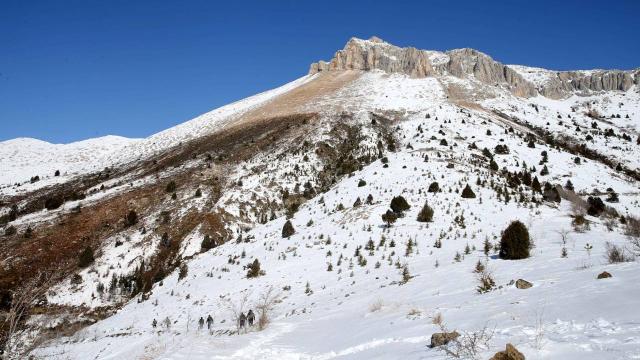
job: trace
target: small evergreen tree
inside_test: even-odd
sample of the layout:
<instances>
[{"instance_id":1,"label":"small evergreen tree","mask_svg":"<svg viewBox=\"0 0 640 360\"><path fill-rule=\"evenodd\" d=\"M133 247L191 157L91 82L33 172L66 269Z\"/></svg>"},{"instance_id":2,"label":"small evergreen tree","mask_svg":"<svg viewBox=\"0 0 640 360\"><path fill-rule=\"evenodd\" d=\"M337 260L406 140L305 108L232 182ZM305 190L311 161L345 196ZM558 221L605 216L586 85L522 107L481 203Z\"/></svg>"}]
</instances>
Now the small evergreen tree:
<instances>
[{"instance_id":1,"label":"small evergreen tree","mask_svg":"<svg viewBox=\"0 0 640 360\"><path fill-rule=\"evenodd\" d=\"M549 171L546 165L544 165L542 171L541 169L540 175L545 176L549 174Z\"/></svg>"},{"instance_id":2,"label":"small evergreen tree","mask_svg":"<svg viewBox=\"0 0 640 360\"><path fill-rule=\"evenodd\" d=\"M464 198L475 198L476 196L475 194L468 184L467 184L463 190L462 193L461 197Z\"/></svg>"},{"instance_id":3,"label":"small evergreen tree","mask_svg":"<svg viewBox=\"0 0 640 360\"><path fill-rule=\"evenodd\" d=\"M483 246L483 251L486 257L487 256L488 256L490 251L492 247L491 243L489 241L486 237Z\"/></svg>"},{"instance_id":4,"label":"small evergreen tree","mask_svg":"<svg viewBox=\"0 0 640 360\"><path fill-rule=\"evenodd\" d=\"M568 181L566 182L564 187L565 189L570 191L574 191L574 186L570 180L566 180Z\"/></svg>"},{"instance_id":5,"label":"small evergreen tree","mask_svg":"<svg viewBox=\"0 0 640 360\"><path fill-rule=\"evenodd\" d=\"M87 266L91 265L94 261L94 253L92 248L88 246L79 254L79 258L78 265L81 268L89 267Z\"/></svg>"},{"instance_id":6,"label":"small evergreen tree","mask_svg":"<svg viewBox=\"0 0 640 360\"><path fill-rule=\"evenodd\" d=\"M536 177L538 176L534 177L532 182L531 187L534 193L535 192L541 193L542 192L541 183L540 185L538 178Z\"/></svg>"},{"instance_id":7,"label":"small evergreen tree","mask_svg":"<svg viewBox=\"0 0 640 360\"><path fill-rule=\"evenodd\" d=\"M402 274L401 272L402 277L401 284L406 284L411 278L411 276L407 264L405 264L402 269Z\"/></svg>"},{"instance_id":8,"label":"small evergreen tree","mask_svg":"<svg viewBox=\"0 0 640 360\"><path fill-rule=\"evenodd\" d=\"M205 252L214 247L215 247L215 243L208 234L206 235L205 235L201 243L201 251Z\"/></svg>"},{"instance_id":9,"label":"small evergreen tree","mask_svg":"<svg viewBox=\"0 0 640 360\"><path fill-rule=\"evenodd\" d=\"M434 212L434 210L429 206L427 202L426 201L423 207L419 213L417 217L417 221L420 222L431 222L433 218Z\"/></svg>"},{"instance_id":10,"label":"small evergreen tree","mask_svg":"<svg viewBox=\"0 0 640 360\"><path fill-rule=\"evenodd\" d=\"M531 245L529 234L525 225L521 221L514 221L503 231L500 243L500 250L499 257L502 259L515 260L528 258Z\"/></svg>"},{"instance_id":11,"label":"small evergreen tree","mask_svg":"<svg viewBox=\"0 0 640 360\"><path fill-rule=\"evenodd\" d=\"M130 210L126 217L125 218L126 226L132 226L138 223L138 218L137 214L135 210Z\"/></svg>"},{"instance_id":12,"label":"small evergreen tree","mask_svg":"<svg viewBox=\"0 0 640 360\"><path fill-rule=\"evenodd\" d=\"M493 158L491 159L490 160L490 165L489 163L490 170L494 171L498 171L499 170L499 166L498 165L494 160Z\"/></svg>"},{"instance_id":13,"label":"small evergreen tree","mask_svg":"<svg viewBox=\"0 0 640 360\"><path fill-rule=\"evenodd\" d=\"M390 210L387 210L387 212L383 214L382 215L382 219L387 225L387 227L389 227L396 221L398 217L396 213Z\"/></svg>"},{"instance_id":14,"label":"small evergreen tree","mask_svg":"<svg viewBox=\"0 0 640 360\"><path fill-rule=\"evenodd\" d=\"M252 278L257 277L263 275L263 271L261 270L261 266L259 261L258 259L254 259L254 261L248 265L247 266L248 269L247 274L247 278Z\"/></svg>"},{"instance_id":15,"label":"small evergreen tree","mask_svg":"<svg viewBox=\"0 0 640 360\"><path fill-rule=\"evenodd\" d=\"M600 198L596 196L596 197L589 196L587 200L589 206L587 210L587 214L591 216L599 216L605 210L605 206L603 202Z\"/></svg>"},{"instance_id":16,"label":"small evergreen tree","mask_svg":"<svg viewBox=\"0 0 640 360\"><path fill-rule=\"evenodd\" d=\"M436 193L440 191L440 190L438 182L432 182L429 187L428 190L429 193Z\"/></svg>"},{"instance_id":17,"label":"small evergreen tree","mask_svg":"<svg viewBox=\"0 0 640 360\"><path fill-rule=\"evenodd\" d=\"M287 220L284 225L282 229L282 236L283 238L287 238L295 234L295 230L290 220Z\"/></svg>"},{"instance_id":18,"label":"small evergreen tree","mask_svg":"<svg viewBox=\"0 0 640 360\"><path fill-rule=\"evenodd\" d=\"M369 194L366 199L366 204L371 205L373 202L373 196L370 194Z\"/></svg>"},{"instance_id":19,"label":"small evergreen tree","mask_svg":"<svg viewBox=\"0 0 640 360\"><path fill-rule=\"evenodd\" d=\"M411 207L403 196L397 196L392 199L392 200L390 204L390 207L393 212L400 214L404 211L409 209Z\"/></svg>"},{"instance_id":20,"label":"small evergreen tree","mask_svg":"<svg viewBox=\"0 0 640 360\"><path fill-rule=\"evenodd\" d=\"M177 186L176 182L172 180L166 186L165 191L168 193L173 193L176 191L177 187Z\"/></svg>"}]
</instances>

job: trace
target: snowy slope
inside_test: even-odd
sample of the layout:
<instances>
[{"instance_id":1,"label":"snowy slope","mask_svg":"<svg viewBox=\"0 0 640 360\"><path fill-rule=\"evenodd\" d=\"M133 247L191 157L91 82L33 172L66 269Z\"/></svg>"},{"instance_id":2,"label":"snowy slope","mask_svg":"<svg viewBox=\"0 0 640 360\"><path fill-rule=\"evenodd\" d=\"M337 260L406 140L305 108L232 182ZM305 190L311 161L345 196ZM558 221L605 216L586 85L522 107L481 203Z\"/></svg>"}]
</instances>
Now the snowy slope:
<instances>
[{"instance_id":1,"label":"snowy slope","mask_svg":"<svg viewBox=\"0 0 640 360\"><path fill-rule=\"evenodd\" d=\"M40 184L27 185L21 190L32 189L38 186L60 182L73 176L101 169L112 164L108 159L121 151L124 147L138 143L139 139L132 139L116 136L107 136L66 144L54 144L31 138L21 138L0 142L0 187L28 181L32 176L39 176L41 180ZM60 170L61 177L53 179L56 170ZM11 191L2 188L2 192Z\"/></svg>"},{"instance_id":2,"label":"snowy slope","mask_svg":"<svg viewBox=\"0 0 640 360\"><path fill-rule=\"evenodd\" d=\"M243 158L207 162L205 152L140 178L126 176L105 180L107 190L90 192L82 205L112 201L151 184L160 183L160 192L143 193L144 201L158 200L142 216L140 201L129 200L141 213L136 226L122 226L101 241L94 263L55 285L47 293L48 304L59 312L37 314L28 320L34 330L50 329L112 309L114 314L70 334L53 336L31 353L44 359L450 359L443 350L428 348L432 334L444 328L469 335L486 328L493 337L477 349L476 359L487 359L511 342L529 359L640 359L640 314L637 309L640 264L636 261L609 263L605 257L610 244L623 248L630 261L637 258L620 217L640 217L640 181L616 169L617 164L629 171L640 168L640 148L636 143L640 126L640 95L639 88L558 99L516 97L508 90L449 75L420 78L375 70L343 73L350 81L338 82L328 74L308 75L277 89L226 106L143 140L122 140L117 151L100 153L107 164L130 164L247 120L253 114L274 114L269 106L290 107L291 115L314 114L299 131L280 139L271 133L272 147ZM196 223L180 241L178 256L184 266L154 283L151 292L130 298L110 283L133 273L162 251L163 218L170 214L169 229L193 213L222 214L229 241L205 252L200 249L205 235L219 236ZM527 225L534 245L529 259L513 261L499 259L496 248L503 229L514 219ZM256 308L270 288L276 294L265 330L236 331L236 314ZM526 172L543 184L566 186L569 179L576 191L563 190L562 202L546 201L528 185L511 183L510 175ZM74 200L57 210L29 213L12 222L22 231L30 224L54 224L80 203ZM554 146L533 135L537 129L586 145L611 163L569 152L566 147ZM412 207L389 228L380 219L394 196L402 195ZM614 190L620 201L604 203L613 210L599 216L585 215L584 200L591 195L604 199ZM490 292L478 294L478 261L492 274L497 286ZM545 81L548 70L511 66L534 85ZM0 158L27 159L22 140L14 142L12 153L4 142ZM346 173L327 178L334 160L358 162ZM433 222L417 222L417 214L426 202L434 211ZM257 258L265 274L247 279L247 265ZM28 148L38 160L49 146L29 141ZM289 238L281 236L288 212L296 233ZM215 319L211 330L198 329L198 319L210 315ZM181 179L174 197L163 188L173 178ZM512 281L523 278L534 285L528 289L517 289ZM460 192L468 183L477 197L464 200ZM286 206L291 198L305 198L292 213ZM17 338L28 343L37 331L26 331ZM486 151L490 152L499 170L490 170ZM574 225L573 220L583 214L589 225ZM429 54L435 64L444 61L440 52ZM259 131L254 138L242 139L242 145L260 141ZM432 182L438 182L441 192L427 192ZM614 275L610 279L595 279L603 270ZM497 145L508 147L507 154L495 154ZM408 269L409 281L403 282L403 268ZM97 169L105 164L85 160ZM33 171L27 161L20 171ZM485 242L493 246L485 255Z\"/></svg>"},{"instance_id":3,"label":"snowy slope","mask_svg":"<svg viewBox=\"0 0 640 360\"><path fill-rule=\"evenodd\" d=\"M369 112L388 113L397 117L398 152L388 154L388 169L379 160L346 178L302 206L292 219L297 234L285 240L279 235L285 220L283 216L242 234L249 242L232 242L197 256L188 263L188 277L179 281L177 271L155 287L147 301L131 301L115 315L36 352L43 357L58 355L70 358L255 359L447 358L443 352L427 348L431 334L440 330L431 320L440 314L448 328L472 332L487 326L495 335L479 356L487 358L510 342L531 359L631 359L640 356L640 316L634 308L640 289L631 285L640 280L637 262L608 265L605 260L605 240L625 247L627 243L621 224L609 231L603 219L590 217L591 231L573 232L571 203L564 201L558 206L548 203L539 205L517 203L515 194L508 203L487 185L476 186L477 177L501 183L500 177L474 164L474 152L466 148L473 142L480 149L506 143L511 154L495 156L500 165L512 171L522 168L522 162L537 166L541 150L549 151L549 176L537 175L541 181L565 182L569 177L578 191L611 186L619 193L621 212L638 215L637 184L612 175L612 170L592 160L576 166L571 155L539 143L534 150L486 111L470 110L450 103L437 79L415 79L371 71L336 93L309 105L309 109L338 109L356 112L354 123L366 126L370 121ZM256 194L259 198L271 196L265 184L284 179L295 164L304 164L299 155L283 158L277 154L263 154L243 165L236 178L243 180L243 188L227 191L221 201L229 211ZM516 218L527 225L536 244L530 259L518 261L499 260L493 251L486 257L481 250L486 239L495 244L503 228ZM254 306L271 285L282 297L272 313L272 322L266 330L231 335L235 328L231 306L247 295L245 310ZM393 196L404 195L412 208L389 229L379 219ZM79 294L61 287L49 301L96 306L95 290L84 287ZM477 280L473 270L478 259L492 272L499 288L483 295L476 292ZM107 260L80 274L85 278L109 273L109 255L127 261L139 251L122 249L123 257L105 254ZM416 215L426 200L435 210L434 223L416 223ZM246 279L244 265L258 258L266 274L256 279ZM526 105L505 93L504 98L483 104L501 109ZM198 329L197 319L211 315L215 318L213 332ZM523 278L535 284L532 289L518 290L510 281ZM469 182L478 198L461 199L459 192ZM543 104L553 110L571 106L574 99ZM401 286L401 269L406 264L413 278ZM435 194L425 192L431 181L438 181L443 191ZM370 193L375 201L370 205L352 206L358 197L363 201ZM203 235L196 229L189 240L196 248ZM612 279L596 280L596 275L605 270L615 274ZM363 249L370 238L377 245L373 251ZM269 168L257 173L250 169L267 163ZM367 263L360 266L356 253L357 247ZM416 242L410 254L405 251L409 240ZM563 246L561 233L567 231L569 240ZM567 247L568 258L561 258L561 247ZM322 134L309 134L309 139L321 140ZM442 241L442 248L433 247L437 238ZM616 298L616 306L601 306ZM150 325L153 319L161 323L156 329ZM366 186L358 187L359 178L366 180ZM464 214L464 224L454 219ZM310 167L318 165L312 156Z\"/></svg>"}]
</instances>

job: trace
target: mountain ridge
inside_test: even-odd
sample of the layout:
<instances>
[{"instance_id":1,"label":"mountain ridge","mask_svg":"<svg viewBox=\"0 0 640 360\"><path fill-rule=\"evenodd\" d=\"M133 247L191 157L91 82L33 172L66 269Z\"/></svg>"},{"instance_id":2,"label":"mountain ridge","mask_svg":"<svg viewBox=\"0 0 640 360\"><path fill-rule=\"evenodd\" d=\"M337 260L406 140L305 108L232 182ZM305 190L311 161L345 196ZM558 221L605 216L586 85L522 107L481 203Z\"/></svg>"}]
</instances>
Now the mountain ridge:
<instances>
[{"instance_id":1,"label":"mountain ridge","mask_svg":"<svg viewBox=\"0 0 640 360\"><path fill-rule=\"evenodd\" d=\"M560 71L546 70L549 79L544 84L534 84L528 81L510 65L505 65L496 61L488 55L472 48L453 49L445 52L424 50L419 50L413 47L401 48L388 43L374 36L369 40L351 38L342 50L339 50L329 62L321 61L310 64L309 75L323 71L350 70L361 70L365 71L376 69L388 72L398 72L417 77L440 76L449 73L459 77L472 75L485 84L493 85L497 83L505 85L516 96L531 97L539 94L552 98L565 98L575 91L588 92L618 90L625 91L640 81L640 69L628 70L588 70Z\"/></svg>"}]
</instances>

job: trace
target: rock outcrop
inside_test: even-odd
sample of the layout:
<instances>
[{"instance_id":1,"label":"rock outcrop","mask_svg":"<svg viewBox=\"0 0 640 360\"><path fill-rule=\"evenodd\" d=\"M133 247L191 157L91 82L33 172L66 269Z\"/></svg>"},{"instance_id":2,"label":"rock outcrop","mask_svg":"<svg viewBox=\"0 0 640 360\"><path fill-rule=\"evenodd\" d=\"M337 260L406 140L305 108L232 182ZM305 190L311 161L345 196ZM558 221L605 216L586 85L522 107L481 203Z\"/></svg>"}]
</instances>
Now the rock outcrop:
<instances>
[{"instance_id":1,"label":"rock outcrop","mask_svg":"<svg viewBox=\"0 0 640 360\"><path fill-rule=\"evenodd\" d=\"M338 51L330 62L321 61L311 65L310 74L312 74L323 71L346 70L361 70L366 71L377 69L392 73L403 73L415 77L423 77L434 74L427 52L412 48L400 48L387 43L376 37L366 40L353 38L348 41L344 49Z\"/></svg>"},{"instance_id":2,"label":"rock outcrop","mask_svg":"<svg viewBox=\"0 0 640 360\"><path fill-rule=\"evenodd\" d=\"M523 279L518 279L515 283L516 288L521 289L527 289L532 287L533 285L533 284Z\"/></svg>"},{"instance_id":3,"label":"rock outcrop","mask_svg":"<svg viewBox=\"0 0 640 360\"><path fill-rule=\"evenodd\" d=\"M562 98L573 92L586 93L593 91L606 91L617 90L626 91L639 81L638 75L628 71L614 70L594 70L592 71L572 71L558 72L552 77L539 90L540 94L546 97L555 98Z\"/></svg>"},{"instance_id":4,"label":"rock outcrop","mask_svg":"<svg viewBox=\"0 0 640 360\"><path fill-rule=\"evenodd\" d=\"M444 332L436 333L432 334L431 339L430 347L432 348L437 347L448 344L450 342L458 338L460 335L458 332L454 331L450 332Z\"/></svg>"},{"instance_id":5,"label":"rock outcrop","mask_svg":"<svg viewBox=\"0 0 640 360\"><path fill-rule=\"evenodd\" d=\"M612 276L609 272L605 271L601 272L603 273L598 274L597 279L602 279L611 278Z\"/></svg>"},{"instance_id":6,"label":"rock outcrop","mask_svg":"<svg viewBox=\"0 0 640 360\"><path fill-rule=\"evenodd\" d=\"M473 49L466 48L453 50L447 52L449 59L445 71L457 77L463 78L468 76L472 76L476 79L483 83L491 85L502 85L507 87L514 95L524 97L536 96L537 92L534 86L514 70L494 60L485 54Z\"/></svg>"},{"instance_id":7,"label":"rock outcrop","mask_svg":"<svg viewBox=\"0 0 640 360\"><path fill-rule=\"evenodd\" d=\"M400 73L415 77L441 76L450 75L460 78L473 78L485 84L506 88L516 96L531 97L539 94L552 98L563 98L573 94L584 95L594 92L615 90L626 91L634 85L640 83L640 68L633 71L611 70L571 71L556 72L544 70L546 80L542 83L534 83L526 78L513 67L496 61L486 54L470 48L458 49L445 52L422 50L411 47L403 48L392 45L376 37L366 40L351 38L342 50L337 51L329 62L321 61L311 64L309 74L314 74L327 71L356 70L364 71L381 70L390 73Z\"/></svg>"},{"instance_id":8,"label":"rock outcrop","mask_svg":"<svg viewBox=\"0 0 640 360\"><path fill-rule=\"evenodd\" d=\"M506 343L506 349L495 354L490 360L525 360L525 356L512 345L513 344L508 343L507 345Z\"/></svg>"}]
</instances>

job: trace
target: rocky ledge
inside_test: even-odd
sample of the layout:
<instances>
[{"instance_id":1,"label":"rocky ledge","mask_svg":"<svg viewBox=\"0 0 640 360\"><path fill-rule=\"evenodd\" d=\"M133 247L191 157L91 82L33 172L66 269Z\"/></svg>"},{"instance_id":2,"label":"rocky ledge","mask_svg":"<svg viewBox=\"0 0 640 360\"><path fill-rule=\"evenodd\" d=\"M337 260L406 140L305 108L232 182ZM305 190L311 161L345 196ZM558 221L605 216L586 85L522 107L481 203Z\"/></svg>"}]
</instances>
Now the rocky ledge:
<instances>
[{"instance_id":1,"label":"rocky ledge","mask_svg":"<svg viewBox=\"0 0 640 360\"><path fill-rule=\"evenodd\" d=\"M472 77L485 84L505 87L516 96L525 97L540 95L552 98L563 98L572 94L585 95L593 92L617 90L626 91L636 84L640 83L640 69L629 71L617 70L561 71L542 70L544 76L541 82L528 81L518 69L526 69L526 67L518 67L502 64L482 52L468 48L451 50L446 52L420 50L412 47L402 48L388 43L377 37L373 37L368 40L351 38L342 50L337 51L329 62L321 61L311 64L309 73L314 74L327 71L356 70L364 71L381 70L390 73L401 73L413 77L422 77L452 75L459 78L467 78Z\"/></svg>"}]
</instances>

